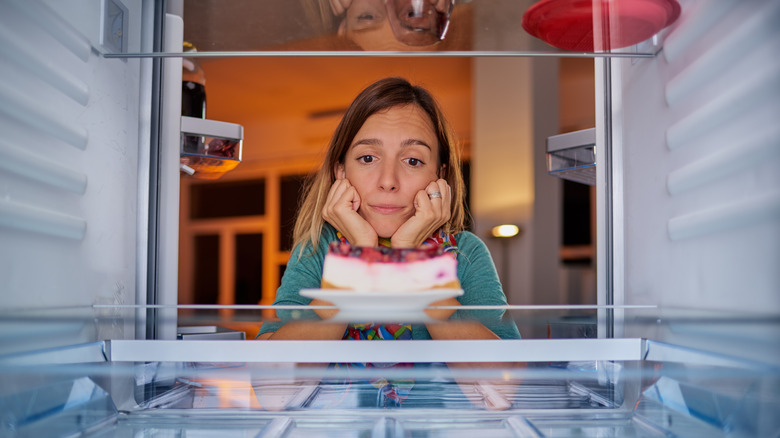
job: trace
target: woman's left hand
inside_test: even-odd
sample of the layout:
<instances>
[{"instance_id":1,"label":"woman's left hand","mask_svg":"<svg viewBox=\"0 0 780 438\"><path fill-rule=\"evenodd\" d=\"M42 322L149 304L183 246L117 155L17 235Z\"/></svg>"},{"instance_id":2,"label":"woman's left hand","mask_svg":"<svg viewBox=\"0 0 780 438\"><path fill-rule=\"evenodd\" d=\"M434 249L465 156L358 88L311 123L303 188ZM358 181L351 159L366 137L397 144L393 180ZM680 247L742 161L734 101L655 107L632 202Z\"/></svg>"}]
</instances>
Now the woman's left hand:
<instances>
[{"instance_id":1,"label":"woman's left hand","mask_svg":"<svg viewBox=\"0 0 780 438\"><path fill-rule=\"evenodd\" d=\"M446 180L440 179L432 182L424 189L419 191L415 197L415 214L404 223L398 229L391 237L391 247L396 248L415 248L421 244L437 230L449 221L451 214L451 189Z\"/></svg>"}]
</instances>

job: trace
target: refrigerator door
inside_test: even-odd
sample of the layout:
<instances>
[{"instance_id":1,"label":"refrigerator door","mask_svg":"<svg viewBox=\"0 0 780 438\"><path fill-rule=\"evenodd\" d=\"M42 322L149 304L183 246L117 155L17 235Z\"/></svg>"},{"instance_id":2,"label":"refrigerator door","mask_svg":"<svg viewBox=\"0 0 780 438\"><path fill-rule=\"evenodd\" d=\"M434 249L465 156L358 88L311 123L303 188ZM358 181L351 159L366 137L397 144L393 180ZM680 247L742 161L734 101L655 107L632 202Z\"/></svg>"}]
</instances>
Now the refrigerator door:
<instances>
[{"instance_id":1,"label":"refrigerator door","mask_svg":"<svg viewBox=\"0 0 780 438\"><path fill-rule=\"evenodd\" d=\"M130 304L146 302L146 280L150 146L152 86L152 61L147 59L105 59L106 42L99 33L100 8L73 2L9 1L0 3L0 78L0 127L4 135L0 143L0 269L3 309L84 306L95 304ZM115 10L122 35L119 44L124 51L151 50L152 23L147 12L151 2L125 2L124 9ZM145 320L125 320L98 333L92 325L52 333L50 343L70 343L109 338L132 338L145 332Z\"/></svg>"},{"instance_id":2,"label":"refrigerator door","mask_svg":"<svg viewBox=\"0 0 780 438\"><path fill-rule=\"evenodd\" d=\"M629 60L615 59L600 61L597 84L603 84L602 115L597 122L597 153L599 183L605 188L599 206L599 244L600 288L606 304L658 304L667 309L681 308L728 312L758 321L780 315L780 245L780 124L780 61L775 54L780 50L780 30L776 24L780 16L780 3L773 1L726 2L684 1L683 14L664 40L663 50L653 59ZM725 326L718 335L703 340L694 329L671 330L640 335L780 364L777 334L758 329L747 337ZM615 333L636 336L639 332L620 329L620 316L617 311Z\"/></svg>"}]
</instances>

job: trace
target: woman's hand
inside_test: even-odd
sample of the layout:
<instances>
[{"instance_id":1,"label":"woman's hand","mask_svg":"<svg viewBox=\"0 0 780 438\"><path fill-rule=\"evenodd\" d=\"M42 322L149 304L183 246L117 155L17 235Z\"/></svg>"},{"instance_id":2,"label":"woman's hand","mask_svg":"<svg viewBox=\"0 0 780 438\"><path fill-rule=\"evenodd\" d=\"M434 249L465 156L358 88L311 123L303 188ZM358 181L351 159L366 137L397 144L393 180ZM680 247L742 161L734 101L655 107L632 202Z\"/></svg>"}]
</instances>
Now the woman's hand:
<instances>
[{"instance_id":1,"label":"woman's hand","mask_svg":"<svg viewBox=\"0 0 780 438\"><path fill-rule=\"evenodd\" d=\"M439 12L445 13L446 12L453 6L453 0L430 0L431 4L433 4L435 9Z\"/></svg>"},{"instance_id":2,"label":"woman's hand","mask_svg":"<svg viewBox=\"0 0 780 438\"><path fill-rule=\"evenodd\" d=\"M423 311L432 319L440 321L446 321L457 309L439 309L427 308ZM460 302L455 298L446 298L448 299L439 300L429 304L429 307L440 307L438 306L446 307L461 306Z\"/></svg>"},{"instance_id":3,"label":"woman's hand","mask_svg":"<svg viewBox=\"0 0 780 438\"><path fill-rule=\"evenodd\" d=\"M350 6L353 0L331 0L329 1L331 8L332 12L337 16L342 15Z\"/></svg>"},{"instance_id":4,"label":"woman's hand","mask_svg":"<svg viewBox=\"0 0 780 438\"><path fill-rule=\"evenodd\" d=\"M430 183L425 189L418 192L415 197L415 214L404 223L398 229L391 237L391 247L396 248L414 248L419 246L435 231L448 222L451 216L451 189L446 180L440 179Z\"/></svg>"},{"instance_id":5,"label":"woman's hand","mask_svg":"<svg viewBox=\"0 0 780 438\"><path fill-rule=\"evenodd\" d=\"M357 213L360 206L361 200L357 191L345 177L343 169L337 171L336 180L330 190L322 211L323 218L346 237L350 244L354 246L364 246L373 247L378 245L378 237L376 232L366 220Z\"/></svg>"}]
</instances>

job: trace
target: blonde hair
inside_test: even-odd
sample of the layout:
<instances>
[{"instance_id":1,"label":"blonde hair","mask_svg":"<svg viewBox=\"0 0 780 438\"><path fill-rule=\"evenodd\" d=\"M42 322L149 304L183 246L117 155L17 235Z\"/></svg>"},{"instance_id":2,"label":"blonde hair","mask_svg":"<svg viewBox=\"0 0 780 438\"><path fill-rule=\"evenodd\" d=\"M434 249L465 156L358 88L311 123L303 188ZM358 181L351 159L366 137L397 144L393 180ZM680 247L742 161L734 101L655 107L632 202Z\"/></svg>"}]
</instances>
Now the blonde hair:
<instances>
[{"instance_id":1,"label":"blonde hair","mask_svg":"<svg viewBox=\"0 0 780 438\"><path fill-rule=\"evenodd\" d=\"M350 105L331 138L324 162L317 172L309 176L305 185L303 197L296 221L293 234L293 248L301 244L300 257L307 243L311 244L312 252L316 251L324 222L322 211L329 191L335 180L335 169L337 164L343 164L348 150L356 134L368 118L375 113L398 106L415 105L422 109L430 118L438 140L438 157L441 170L440 177L446 180L452 189L451 218L444 226L444 232L454 234L463 230L466 217L465 200L465 188L461 169L459 148L454 144L454 137L448 123L432 95L421 87L413 85L403 78L386 78L373 83L362 91Z\"/></svg>"}]
</instances>

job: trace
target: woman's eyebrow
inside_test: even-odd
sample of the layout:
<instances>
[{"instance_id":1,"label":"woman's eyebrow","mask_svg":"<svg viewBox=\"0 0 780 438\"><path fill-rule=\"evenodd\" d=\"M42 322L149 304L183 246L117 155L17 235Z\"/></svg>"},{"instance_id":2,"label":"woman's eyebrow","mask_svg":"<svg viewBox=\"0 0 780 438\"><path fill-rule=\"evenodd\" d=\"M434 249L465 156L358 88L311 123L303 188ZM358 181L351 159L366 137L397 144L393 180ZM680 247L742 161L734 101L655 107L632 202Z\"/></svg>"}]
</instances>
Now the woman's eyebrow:
<instances>
[{"instance_id":1,"label":"woman's eyebrow","mask_svg":"<svg viewBox=\"0 0 780 438\"><path fill-rule=\"evenodd\" d=\"M365 139L360 139L356 141L351 145L354 146L363 145L376 146L380 146L382 145L382 141L378 139L374 138L363 138Z\"/></svg>"},{"instance_id":2,"label":"woman's eyebrow","mask_svg":"<svg viewBox=\"0 0 780 438\"><path fill-rule=\"evenodd\" d=\"M401 144L402 147L409 147L418 145L423 146L431 150L432 150L431 146L424 141L419 139L412 138L408 139L405 139ZM363 139L360 139L354 142L352 146L364 145L375 146L382 146L383 142L379 139L375 138L367 138Z\"/></svg>"},{"instance_id":3,"label":"woman's eyebrow","mask_svg":"<svg viewBox=\"0 0 780 438\"><path fill-rule=\"evenodd\" d=\"M431 146L426 143L425 141L418 139L410 138L412 139L407 139L402 142L401 145L403 147L408 147L418 145L424 146L428 148L430 150L432 150Z\"/></svg>"}]
</instances>

